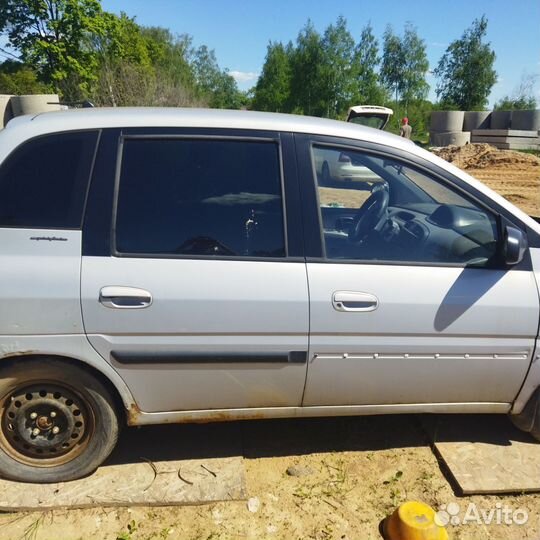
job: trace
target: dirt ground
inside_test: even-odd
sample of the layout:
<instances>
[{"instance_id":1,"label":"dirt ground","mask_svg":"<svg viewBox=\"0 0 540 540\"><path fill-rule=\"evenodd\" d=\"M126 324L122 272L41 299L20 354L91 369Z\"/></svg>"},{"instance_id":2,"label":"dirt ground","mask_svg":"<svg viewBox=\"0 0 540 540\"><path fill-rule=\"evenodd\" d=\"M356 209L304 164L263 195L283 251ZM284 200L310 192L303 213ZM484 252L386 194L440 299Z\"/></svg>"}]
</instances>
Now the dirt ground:
<instances>
[{"instance_id":1,"label":"dirt ground","mask_svg":"<svg viewBox=\"0 0 540 540\"><path fill-rule=\"evenodd\" d=\"M161 426L126 430L111 461L116 463L144 459L177 459L196 457L216 457L232 454L231 441L238 441L238 450L244 457L248 494L260 503L256 512L249 512L246 501L226 502L193 507L133 508L97 508L89 510L67 510L14 514L0 514L0 540L131 540L170 539L208 540L212 539L363 540L380 539L379 524L401 502L412 499L426 502L436 509L455 502L464 510L470 502L485 511L503 506L526 511L529 519L525 525L485 524L468 524L448 527L453 540L505 540L540 539L540 494L461 497L432 452L420 416L386 416L382 417L249 421L224 424ZM444 156L506 197L529 214L540 216L540 159L525 155L494 157L493 150L471 146L468 150L448 151ZM286 470L293 465L300 468L301 476L290 476ZM500 417L501 429L508 429L508 419Z\"/></svg>"},{"instance_id":2,"label":"dirt ground","mask_svg":"<svg viewBox=\"0 0 540 540\"><path fill-rule=\"evenodd\" d=\"M421 416L383 416L374 417L247 421L220 424L161 426L125 430L111 463L201 457L217 457L239 453L244 456L248 496L257 498L260 505L256 512L249 512L246 501L225 502L200 506L151 508L103 508L0 515L0 539L70 540L81 539L112 540L187 539L191 540L246 539L380 540L379 522L404 500L421 500L440 510L441 505L459 504L463 515L469 503L475 503L477 508L486 511L506 505L514 511L520 509L528 513L528 521L526 525L470 524L449 527L453 540L516 540L540 538L540 494L460 497L444 474L430 447ZM513 430L505 416L495 419L502 431ZM293 465L299 467L301 476L290 476L286 470ZM474 416L472 421L484 422L484 416ZM439 416L437 421L444 422L450 417ZM499 444L511 444L507 439Z\"/></svg>"},{"instance_id":3,"label":"dirt ground","mask_svg":"<svg viewBox=\"0 0 540 540\"><path fill-rule=\"evenodd\" d=\"M526 213L533 216L540 216L540 158L530 154L506 150L499 150L487 144L472 144L462 147L447 147L433 150L437 155L459 167L503 196ZM339 189L339 185L319 188L321 203L327 205L336 204L352 208L359 208L369 195L369 188L368 184L352 182L346 189ZM415 182L429 191L441 202L445 201L446 193L433 193L433 186L425 183L425 178L414 178ZM407 174L412 175L411 170Z\"/></svg>"},{"instance_id":4,"label":"dirt ground","mask_svg":"<svg viewBox=\"0 0 540 540\"><path fill-rule=\"evenodd\" d=\"M436 154L464 170L502 195L529 215L540 216L540 158L527 153L505 150L499 150L487 144L471 144L460 148L456 147L448 147L435 150Z\"/></svg>"}]
</instances>

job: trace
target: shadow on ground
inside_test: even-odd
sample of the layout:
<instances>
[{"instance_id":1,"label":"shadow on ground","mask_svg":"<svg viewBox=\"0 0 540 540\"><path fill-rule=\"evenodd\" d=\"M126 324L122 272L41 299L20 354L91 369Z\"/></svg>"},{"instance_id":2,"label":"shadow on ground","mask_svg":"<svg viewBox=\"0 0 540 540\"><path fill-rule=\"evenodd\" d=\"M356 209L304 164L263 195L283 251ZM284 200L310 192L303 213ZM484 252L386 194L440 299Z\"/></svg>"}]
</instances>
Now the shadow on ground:
<instances>
[{"instance_id":1,"label":"shadow on ground","mask_svg":"<svg viewBox=\"0 0 540 540\"><path fill-rule=\"evenodd\" d=\"M242 455L247 458L270 457L346 451L368 451L431 445L434 440L484 442L499 445L510 445L514 441L531 441L530 435L518 431L504 415L394 415L379 416L261 420L200 424L189 424L150 426L135 428L126 428L121 435L118 446L106 464L134 463L148 460L157 461L215 458Z\"/></svg>"}]
</instances>

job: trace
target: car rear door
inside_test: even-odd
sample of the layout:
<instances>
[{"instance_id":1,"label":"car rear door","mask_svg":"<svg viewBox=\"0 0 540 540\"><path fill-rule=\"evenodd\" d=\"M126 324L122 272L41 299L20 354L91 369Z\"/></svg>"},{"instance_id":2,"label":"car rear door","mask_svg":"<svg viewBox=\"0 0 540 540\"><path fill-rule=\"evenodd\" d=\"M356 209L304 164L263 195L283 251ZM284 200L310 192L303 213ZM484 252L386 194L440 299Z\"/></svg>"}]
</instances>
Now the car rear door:
<instances>
[{"instance_id":1,"label":"car rear door","mask_svg":"<svg viewBox=\"0 0 540 540\"><path fill-rule=\"evenodd\" d=\"M146 412L300 405L305 381L308 338L308 293L300 230L299 196L291 135L286 134L216 130L161 129L106 131L97 161L89 200L83 240L82 277L82 306L85 329L92 346L117 369L131 390L140 409Z\"/></svg>"},{"instance_id":2,"label":"car rear door","mask_svg":"<svg viewBox=\"0 0 540 540\"><path fill-rule=\"evenodd\" d=\"M310 296L310 359L303 405L382 405L386 404L467 403L483 404L488 411L496 404L508 404L515 398L530 366L539 317L539 300L528 254L520 265L509 267L493 262L500 244L501 218L461 186L453 188L447 183L452 179L429 162L387 147L321 137L297 136L305 218L307 267ZM354 224L359 209L377 187L362 182L322 185L313 167L319 147L325 152L348 153L352 161L370 167L384 179L390 192L390 222L357 244L346 230ZM444 226L437 220L446 213L459 212L471 217L471 223ZM413 193L418 193L427 202L415 203ZM404 183L407 189L400 187L392 178ZM439 214L430 214L440 206Z\"/></svg>"}]
</instances>

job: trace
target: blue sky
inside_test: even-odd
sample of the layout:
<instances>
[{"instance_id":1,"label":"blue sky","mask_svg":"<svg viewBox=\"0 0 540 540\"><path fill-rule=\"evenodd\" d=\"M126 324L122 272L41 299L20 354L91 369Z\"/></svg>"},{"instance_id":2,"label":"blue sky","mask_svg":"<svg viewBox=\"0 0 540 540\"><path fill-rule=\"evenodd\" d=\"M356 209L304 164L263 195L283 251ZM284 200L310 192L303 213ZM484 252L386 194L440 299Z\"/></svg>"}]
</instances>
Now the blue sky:
<instances>
[{"instance_id":1,"label":"blue sky","mask_svg":"<svg viewBox=\"0 0 540 540\"><path fill-rule=\"evenodd\" d=\"M309 17L321 32L340 15L345 15L352 34L357 41L362 28L368 21L373 25L376 36L380 39L387 24L391 24L399 33L407 20L417 26L419 35L426 41L430 68L434 67L448 44L461 35L474 19L485 13L489 21L487 38L497 55L495 66L500 80L493 89L490 99L491 104L503 95L511 93L519 83L523 73L540 74L540 0L370 0L102 0L103 9L118 13L122 11L136 18L140 24L163 26L176 33L187 33L193 36L195 45L205 44L214 49L220 65L230 70L243 90L254 85L263 63L268 42L294 40ZM536 98L540 101L540 76L535 87ZM428 81L434 87L436 82L430 77Z\"/></svg>"}]
</instances>

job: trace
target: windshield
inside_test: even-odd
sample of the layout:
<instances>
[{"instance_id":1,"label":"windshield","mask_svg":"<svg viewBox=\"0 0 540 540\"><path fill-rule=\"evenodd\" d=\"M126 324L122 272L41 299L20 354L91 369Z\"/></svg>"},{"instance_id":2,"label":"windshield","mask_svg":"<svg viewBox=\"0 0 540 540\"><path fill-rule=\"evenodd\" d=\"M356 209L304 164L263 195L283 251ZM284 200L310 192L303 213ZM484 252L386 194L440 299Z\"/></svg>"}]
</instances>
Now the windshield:
<instances>
[{"instance_id":1,"label":"windshield","mask_svg":"<svg viewBox=\"0 0 540 540\"><path fill-rule=\"evenodd\" d=\"M357 124L363 125L377 129L383 129L388 121L389 118L387 114L378 113L369 113L371 114L361 113L355 116L355 113L351 113L348 121Z\"/></svg>"}]
</instances>

